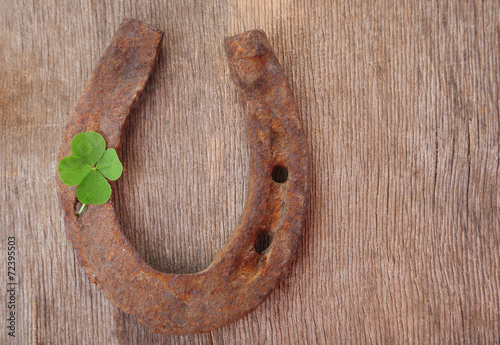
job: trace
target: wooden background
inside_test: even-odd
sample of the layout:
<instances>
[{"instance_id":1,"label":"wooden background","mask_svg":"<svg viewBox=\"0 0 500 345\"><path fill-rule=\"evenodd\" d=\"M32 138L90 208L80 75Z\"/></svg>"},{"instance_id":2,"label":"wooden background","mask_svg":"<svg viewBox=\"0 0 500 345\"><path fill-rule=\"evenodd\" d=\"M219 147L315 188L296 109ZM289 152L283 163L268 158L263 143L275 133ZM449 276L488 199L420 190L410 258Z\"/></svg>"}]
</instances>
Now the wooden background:
<instances>
[{"instance_id":1,"label":"wooden background","mask_svg":"<svg viewBox=\"0 0 500 345\"><path fill-rule=\"evenodd\" d=\"M500 344L500 3L496 1L305 1L279 0L225 1L147 0L135 1L0 0L0 179L1 201L0 344ZM229 75L222 44L224 37L258 27L266 31L292 86L310 146L312 158L312 188L306 232L290 274L259 308L238 322L206 334L182 337L155 335L132 317L111 306L77 263L72 245L67 239L55 191L56 155L65 123L95 65L124 16L141 19L166 32L159 65L135 109L123 155L125 173L114 190L127 237L149 264L165 272L188 273L205 268L231 232L244 206L249 155L244 126L244 114ZM11 234L17 238L17 338L6 337L7 237Z\"/></svg>"}]
</instances>

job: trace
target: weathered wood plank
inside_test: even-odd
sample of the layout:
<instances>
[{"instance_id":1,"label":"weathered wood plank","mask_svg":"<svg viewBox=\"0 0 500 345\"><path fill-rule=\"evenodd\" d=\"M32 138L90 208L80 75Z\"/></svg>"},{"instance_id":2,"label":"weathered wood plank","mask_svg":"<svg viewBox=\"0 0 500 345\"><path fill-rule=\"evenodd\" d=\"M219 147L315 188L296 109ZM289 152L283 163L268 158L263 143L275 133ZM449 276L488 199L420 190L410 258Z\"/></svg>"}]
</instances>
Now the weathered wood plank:
<instances>
[{"instance_id":1,"label":"weathered wood plank","mask_svg":"<svg viewBox=\"0 0 500 345\"><path fill-rule=\"evenodd\" d=\"M234 1L51 1L40 3L21 1L0 3L0 189L4 196L0 205L1 254L6 257L8 236L16 235L18 284L16 339L8 337L2 320L1 344L227 344L442 343L498 344L500 337L500 4L495 1L446 2L338 1ZM229 76L222 46L222 37L258 27L266 31L291 83L310 144L313 182L307 231L290 275L262 306L241 321L208 334L185 337L155 335L131 317L114 308L87 279L66 236L55 192L56 153L65 122L92 70L124 16L141 19L165 31L164 47L157 69L135 109L124 150L125 173L114 189L127 237L151 266L167 272L194 272L207 266L232 230L244 205L249 162L243 113ZM1 290L0 315L7 316L6 261L0 275Z\"/></svg>"}]
</instances>

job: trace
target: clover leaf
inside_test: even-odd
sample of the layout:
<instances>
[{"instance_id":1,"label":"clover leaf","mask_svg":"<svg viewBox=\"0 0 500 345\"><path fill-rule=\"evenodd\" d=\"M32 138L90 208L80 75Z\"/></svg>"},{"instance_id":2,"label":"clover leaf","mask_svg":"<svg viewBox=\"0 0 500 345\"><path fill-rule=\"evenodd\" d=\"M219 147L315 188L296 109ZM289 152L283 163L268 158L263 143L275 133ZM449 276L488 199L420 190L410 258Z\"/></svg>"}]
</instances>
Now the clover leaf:
<instances>
[{"instance_id":1,"label":"clover leaf","mask_svg":"<svg viewBox=\"0 0 500 345\"><path fill-rule=\"evenodd\" d=\"M71 143L71 151L74 156L80 157L86 161L90 165L95 165L102 156L104 152L106 147L106 143L104 138L100 134L95 132L89 131L90 132L81 133L77 134L73 139Z\"/></svg>"},{"instance_id":2,"label":"clover leaf","mask_svg":"<svg viewBox=\"0 0 500 345\"><path fill-rule=\"evenodd\" d=\"M80 215L85 205L94 204L100 205L106 203L109 199L111 195L111 187L106 178L113 181L119 178L123 171L123 167L114 148L106 150L106 143L103 137L98 133L90 131L84 133L80 133L75 136L71 143L71 151L72 155L65 157L59 162L58 169L59 176L63 183L69 186L78 186L76 192L78 199L83 205L77 215Z\"/></svg>"}]
</instances>

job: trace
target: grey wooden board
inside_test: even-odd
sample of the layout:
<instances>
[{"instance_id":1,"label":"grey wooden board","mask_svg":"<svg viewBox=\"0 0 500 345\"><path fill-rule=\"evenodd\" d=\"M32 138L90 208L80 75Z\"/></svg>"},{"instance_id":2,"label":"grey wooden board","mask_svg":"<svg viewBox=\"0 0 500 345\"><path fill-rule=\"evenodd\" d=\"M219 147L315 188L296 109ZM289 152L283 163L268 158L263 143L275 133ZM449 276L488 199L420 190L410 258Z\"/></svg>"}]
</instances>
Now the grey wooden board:
<instances>
[{"instance_id":1,"label":"grey wooden board","mask_svg":"<svg viewBox=\"0 0 500 345\"><path fill-rule=\"evenodd\" d=\"M496 1L262 1L164 1L0 1L0 176L1 200L0 344L382 344L498 344L500 340L500 3ZM71 243L67 240L55 190L56 152L67 119L95 65L124 16L141 19L166 32L160 61L133 114L123 155L125 173L114 190L126 236L150 265L165 272L186 273L204 269L230 234L244 206L249 155L244 126L244 114L229 75L222 44L224 37L258 27L266 31L292 86L310 146L312 158L312 191L306 231L296 261L281 286L256 310L238 322L204 335L177 337L154 334L132 317L111 306L77 263ZM13 235L17 241L17 309L16 338L7 337L7 237Z\"/></svg>"}]
</instances>

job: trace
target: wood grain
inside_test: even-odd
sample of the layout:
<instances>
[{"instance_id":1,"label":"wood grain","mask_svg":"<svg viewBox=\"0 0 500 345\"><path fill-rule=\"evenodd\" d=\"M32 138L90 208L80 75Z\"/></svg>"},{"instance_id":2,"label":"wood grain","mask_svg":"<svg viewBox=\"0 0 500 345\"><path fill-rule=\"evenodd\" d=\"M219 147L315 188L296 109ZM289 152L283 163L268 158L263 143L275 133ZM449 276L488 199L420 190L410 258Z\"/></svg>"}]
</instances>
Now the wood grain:
<instances>
[{"instance_id":1,"label":"wood grain","mask_svg":"<svg viewBox=\"0 0 500 345\"><path fill-rule=\"evenodd\" d=\"M1 251L4 262L0 271L0 316L6 320L6 269L7 236L17 236L18 289L16 339L9 338L1 320L0 344L23 344L498 344L500 340L500 8L498 1L315 1L179 1L31 1L0 1L0 129ZM165 272L188 273L205 268L232 231L244 206L249 163L243 112L230 79L222 46L223 37L258 27L266 31L293 88L312 154L312 190L307 229L297 259L285 281L257 310L238 322L207 334L185 337L155 335L130 316L111 306L77 263L71 243L67 239L55 191L56 153L65 123L92 70L124 16L143 20L166 32L163 49L157 69L135 109L123 155L125 174L113 187L127 238L150 265Z\"/></svg>"}]
</instances>

